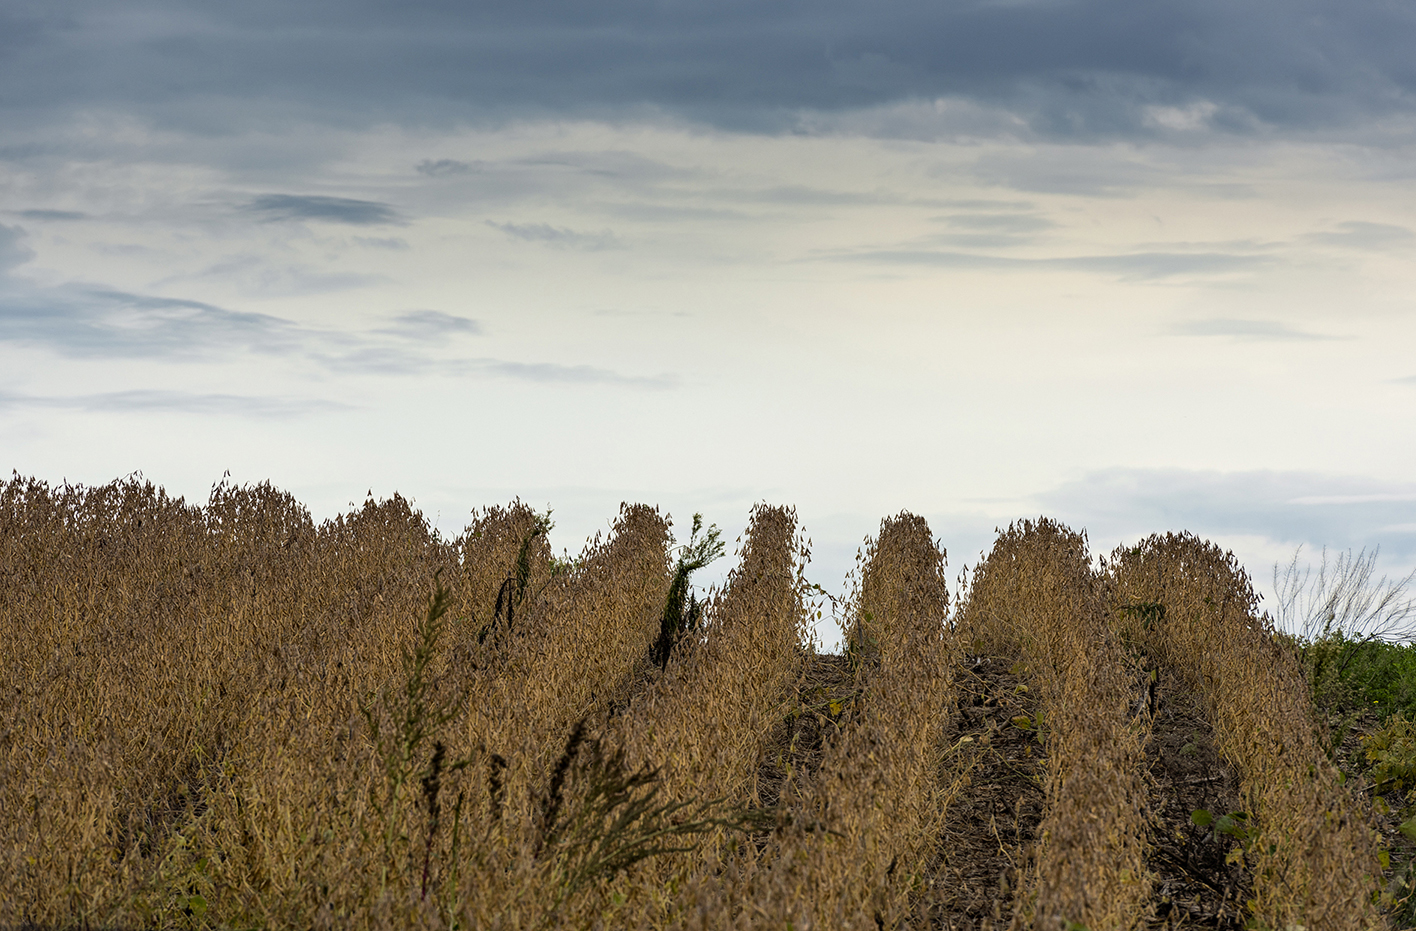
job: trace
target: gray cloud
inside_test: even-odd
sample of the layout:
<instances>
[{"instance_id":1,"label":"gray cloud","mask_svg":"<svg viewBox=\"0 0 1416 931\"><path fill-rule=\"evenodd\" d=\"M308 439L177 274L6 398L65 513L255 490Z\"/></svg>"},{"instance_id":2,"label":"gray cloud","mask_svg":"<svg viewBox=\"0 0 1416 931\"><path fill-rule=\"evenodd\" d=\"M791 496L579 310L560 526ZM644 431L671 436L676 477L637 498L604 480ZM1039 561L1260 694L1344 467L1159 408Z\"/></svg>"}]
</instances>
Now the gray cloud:
<instances>
[{"instance_id":1,"label":"gray cloud","mask_svg":"<svg viewBox=\"0 0 1416 931\"><path fill-rule=\"evenodd\" d=\"M1407 563L1416 560L1416 512L1416 485L1394 485L1354 476L1279 471L1225 472L1172 469L1116 469L1093 472L1039 495L1037 499L1048 511L1087 527L1096 543L1109 547L1111 540L1133 541L1149 533L1188 530L1203 535L1254 535L1285 546L1305 544L1343 548L1381 546L1383 553Z\"/></svg>"},{"instance_id":2,"label":"gray cloud","mask_svg":"<svg viewBox=\"0 0 1416 931\"><path fill-rule=\"evenodd\" d=\"M0 272L6 271L28 261L34 257L34 252L24 242L25 234L22 229L0 225Z\"/></svg>"},{"instance_id":3,"label":"gray cloud","mask_svg":"<svg viewBox=\"0 0 1416 931\"><path fill-rule=\"evenodd\" d=\"M39 396L0 392L0 409L59 409L98 413L176 413L206 416L243 416L265 418L284 418L354 409L350 405L326 400L216 394L203 394L166 390L131 390L118 392L65 396Z\"/></svg>"},{"instance_id":4,"label":"gray cloud","mask_svg":"<svg viewBox=\"0 0 1416 931\"><path fill-rule=\"evenodd\" d=\"M968 230L1005 233L1030 233L1055 228L1057 224L1045 217L1034 214L1006 213L972 213L947 216L939 219L949 226Z\"/></svg>"},{"instance_id":5,"label":"gray cloud","mask_svg":"<svg viewBox=\"0 0 1416 931\"><path fill-rule=\"evenodd\" d=\"M532 242L539 242L554 246L591 250L599 250L617 248L619 244L613 233L607 230L594 233L584 233L543 223L518 224L509 222L501 223L488 220L487 225L502 232L515 239Z\"/></svg>"},{"instance_id":6,"label":"gray cloud","mask_svg":"<svg viewBox=\"0 0 1416 931\"><path fill-rule=\"evenodd\" d=\"M21 289L0 279L0 341L41 347L65 356L84 358L131 358L170 361L188 361L226 357L243 351L301 359L336 373L393 376L428 374L452 377L500 377L539 383L594 384L660 390L678 385L674 375L636 376L592 366L459 357L442 352L451 337L481 335L481 325L475 320L431 310L411 311L395 316L388 325L365 332L316 329L266 314L235 311L198 301L142 295L98 288ZM317 410L305 402L157 392L124 392L68 398L3 395L0 405L101 410L183 410L278 415Z\"/></svg>"},{"instance_id":7,"label":"gray cloud","mask_svg":"<svg viewBox=\"0 0 1416 931\"><path fill-rule=\"evenodd\" d=\"M1182 276L1211 276L1250 271L1273 262L1269 257L1211 252L1149 252L1111 255L1044 258L1016 258L937 250L895 249L867 251L821 256L824 260L887 264L1000 270L1059 269L1110 274L1124 281L1150 281Z\"/></svg>"},{"instance_id":8,"label":"gray cloud","mask_svg":"<svg viewBox=\"0 0 1416 931\"><path fill-rule=\"evenodd\" d=\"M392 249L400 252L408 248L408 240L395 236L355 236L354 241L371 249Z\"/></svg>"},{"instance_id":9,"label":"gray cloud","mask_svg":"<svg viewBox=\"0 0 1416 931\"><path fill-rule=\"evenodd\" d=\"M424 160L417 165L415 170L419 173L432 177L441 177L453 175L465 174L474 170L479 166L468 162L446 158L435 160Z\"/></svg>"},{"instance_id":10,"label":"gray cloud","mask_svg":"<svg viewBox=\"0 0 1416 931\"><path fill-rule=\"evenodd\" d=\"M28 209L17 212L20 217L27 219L41 221L75 221L89 218L87 214L75 211L42 209Z\"/></svg>"},{"instance_id":11,"label":"gray cloud","mask_svg":"<svg viewBox=\"0 0 1416 931\"><path fill-rule=\"evenodd\" d=\"M1031 244L1036 241L1037 237L1005 234L979 233L943 233L927 237L927 241L932 244L937 244L955 249L975 249L988 250L1010 248Z\"/></svg>"},{"instance_id":12,"label":"gray cloud","mask_svg":"<svg viewBox=\"0 0 1416 931\"><path fill-rule=\"evenodd\" d=\"M1312 233L1302 237L1307 241L1326 245L1365 250L1379 250L1412 245L1416 240L1416 233L1405 227L1389 224L1358 221L1339 223L1336 230Z\"/></svg>"},{"instance_id":13,"label":"gray cloud","mask_svg":"<svg viewBox=\"0 0 1416 931\"><path fill-rule=\"evenodd\" d=\"M677 387L679 381L676 376L666 373L655 376L631 376L605 369L586 365L565 365L550 363L529 363L489 359L469 359L449 364L448 370L464 374L491 374L526 381L555 384L595 384L664 390Z\"/></svg>"},{"instance_id":14,"label":"gray cloud","mask_svg":"<svg viewBox=\"0 0 1416 931\"><path fill-rule=\"evenodd\" d=\"M394 318L390 326L374 331L421 341L435 341L458 335L481 335L483 330L479 322L472 319L429 310L405 312Z\"/></svg>"},{"instance_id":15,"label":"gray cloud","mask_svg":"<svg viewBox=\"0 0 1416 931\"><path fill-rule=\"evenodd\" d=\"M46 114L126 111L200 131L233 132L267 124L270 113L318 113L333 124L516 119L527 115L668 113L721 126L776 131L800 128L805 113L837 113L908 102L959 99L1008 112L1030 132L1067 137L1331 129L1367 124L1387 115L1411 113L1415 84L1416 8L1383 0L1257 0L1241 4L1202 0L941 3L903 0L864 5L846 0L651 5L623 0L588 5L567 0L493 0L483 3L308 0L297 5L269 0L227 5L171 0L119 8L93 0L71 0L59 8L8 4L0 27L0 85L7 88L0 124L29 125Z\"/></svg>"},{"instance_id":16,"label":"gray cloud","mask_svg":"<svg viewBox=\"0 0 1416 931\"><path fill-rule=\"evenodd\" d=\"M866 192L834 190L798 185L780 185L763 189L724 188L708 189L704 191L705 196L742 203L805 206L860 206L914 204L939 206L941 202L904 196L891 192L878 190Z\"/></svg>"},{"instance_id":17,"label":"gray cloud","mask_svg":"<svg viewBox=\"0 0 1416 931\"><path fill-rule=\"evenodd\" d=\"M217 278L237 286L246 293L265 295L297 295L318 294L350 289L368 285L385 283L389 280L383 275L352 272L325 272L309 265L284 263L274 260L272 256L252 251L223 256L198 271L170 275L154 283L154 287L168 287Z\"/></svg>"},{"instance_id":18,"label":"gray cloud","mask_svg":"<svg viewBox=\"0 0 1416 931\"><path fill-rule=\"evenodd\" d=\"M300 342L299 328L289 321L264 314L234 311L197 301L139 295L113 290L70 286L65 288L0 291L0 337L7 341L43 346L66 355L83 357L194 358L241 349L277 354L293 351Z\"/></svg>"},{"instance_id":19,"label":"gray cloud","mask_svg":"<svg viewBox=\"0 0 1416 931\"><path fill-rule=\"evenodd\" d=\"M1334 340L1341 337L1305 332L1279 321L1232 318L1211 318L1178 324L1174 329L1176 334L1191 336L1219 336L1245 340L1282 341Z\"/></svg>"},{"instance_id":20,"label":"gray cloud","mask_svg":"<svg viewBox=\"0 0 1416 931\"><path fill-rule=\"evenodd\" d=\"M243 208L270 221L295 220L308 220L355 225L376 225L399 224L404 222L396 210L389 205L373 201L315 195L297 195L269 194L255 197Z\"/></svg>"}]
</instances>

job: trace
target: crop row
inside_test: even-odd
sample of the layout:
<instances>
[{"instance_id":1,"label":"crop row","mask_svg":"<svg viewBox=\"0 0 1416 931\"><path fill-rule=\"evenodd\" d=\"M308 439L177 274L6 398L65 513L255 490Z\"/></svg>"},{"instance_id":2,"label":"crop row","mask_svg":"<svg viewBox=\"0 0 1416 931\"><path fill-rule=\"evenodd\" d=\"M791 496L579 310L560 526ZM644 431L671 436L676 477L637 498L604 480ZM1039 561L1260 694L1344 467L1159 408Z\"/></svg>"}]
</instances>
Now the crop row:
<instances>
[{"instance_id":1,"label":"crop row","mask_svg":"<svg viewBox=\"0 0 1416 931\"><path fill-rule=\"evenodd\" d=\"M1236 857L1251 891L1240 909L1256 927L1379 928L1377 847L1357 799L1324 754L1300 671L1257 609L1245 575L1229 555L1189 535L1154 537L1094 568L1085 537L1047 519L1008 527L951 607L941 551L924 519L904 513L881 523L839 611L848 647L841 657L817 654L808 635L821 598L805 578L808 551L792 510L755 507L727 582L699 605L684 583L711 548L697 537L676 545L671 523L651 507L625 506L609 534L572 559L550 554L546 519L520 504L480 512L462 536L446 541L397 496L317 526L293 499L268 487L217 487L205 507L188 506L139 481L61 489L16 477L0 496L0 926L833 928L1016 926L1051 929L1156 927L1171 908L1159 856L1158 782L1148 763L1161 695L1193 694L1245 799ZM1011 864L990 884L991 914L970 903L968 857ZM978 803L1007 779L1013 827ZM976 670L1008 669L984 690Z\"/></svg>"}]
</instances>

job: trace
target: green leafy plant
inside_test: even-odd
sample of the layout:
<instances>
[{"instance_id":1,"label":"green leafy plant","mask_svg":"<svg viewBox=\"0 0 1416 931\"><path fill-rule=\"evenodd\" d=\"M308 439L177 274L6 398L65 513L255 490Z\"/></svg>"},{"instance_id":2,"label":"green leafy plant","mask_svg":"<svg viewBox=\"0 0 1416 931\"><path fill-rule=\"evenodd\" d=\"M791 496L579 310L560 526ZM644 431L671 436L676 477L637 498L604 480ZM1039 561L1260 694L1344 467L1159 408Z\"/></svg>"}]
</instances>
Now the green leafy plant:
<instances>
[{"instance_id":1,"label":"green leafy plant","mask_svg":"<svg viewBox=\"0 0 1416 931\"><path fill-rule=\"evenodd\" d=\"M1191 822L1199 827L1210 828L1210 841L1217 842L1225 836L1232 839L1239 844L1225 855L1225 862L1229 864L1241 864L1252 843L1258 836L1258 827L1252 823L1247 813L1238 812L1216 815L1204 809L1197 809L1191 813Z\"/></svg>"},{"instance_id":2,"label":"green leafy plant","mask_svg":"<svg viewBox=\"0 0 1416 931\"><path fill-rule=\"evenodd\" d=\"M1157 602L1138 602L1130 605L1123 606L1121 610L1125 614L1140 621L1143 629L1149 629L1153 626L1164 621L1166 616L1166 608L1164 604Z\"/></svg>"},{"instance_id":3,"label":"green leafy plant","mask_svg":"<svg viewBox=\"0 0 1416 931\"><path fill-rule=\"evenodd\" d=\"M1394 790L1406 791L1416 786L1416 722L1409 720L1402 714L1392 716L1381 730L1362 739L1366 758L1371 766L1370 773L1378 791Z\"/></svg>"},{"instance_id":4,"label":"green leafy plant","mask_svg":"<svg viewBox=\"0 0 1416 931\"><path fill-rule=\"evenodd\" d=\"M661 669L665 669L675 647L685 639L697 633L702 619L702 606L690 589L690 578L693 572L705 567L723 555L725 548L719 528L712 524L704 532L701 514L695 513L689 542L680 548L664 611L661 618L661 629L653 649L653 659Z\"/></svg>"},{"instance_id":5,"label":"green leafy plant","mask_svg":"<svg viewBox=\"0 0 1416 931\"><path fill-rule=\"evenodd\" d=\"M1216 840L1221 836L1228 836L1245 845L1254 837L1256 830L1250 823L1248 813L1238 812L1216 816L1204 809L1198 809L1192 812L1191 820L1196 826L1212 828L1211 837Z\"/></svg>"}]
</instances>

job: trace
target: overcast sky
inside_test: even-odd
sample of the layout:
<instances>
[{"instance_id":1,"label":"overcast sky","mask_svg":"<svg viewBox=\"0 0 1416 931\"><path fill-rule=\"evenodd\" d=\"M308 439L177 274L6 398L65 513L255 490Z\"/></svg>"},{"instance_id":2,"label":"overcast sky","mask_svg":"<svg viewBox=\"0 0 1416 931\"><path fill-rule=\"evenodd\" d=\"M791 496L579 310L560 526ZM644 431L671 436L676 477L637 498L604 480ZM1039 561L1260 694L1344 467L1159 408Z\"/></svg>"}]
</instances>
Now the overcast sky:
<instances>
[{"instance_id":1,"label":"overcast sky","mask_svg":"<svg viewBox=\"0 0 1416 931\"><path fill-rule=\"evenodd\" d=\"M1381 547L1380 571L1401 575L1416 561L1416 4L1391 0L1122 0L602 2L129 2L11 0L0 7L0 463L24 475L94 484L135 472L197 502L228 469L237 483L271 480L328 518L365 498L402 492L448 533L462 529L474 507L520 498L556 513L555 546L575 550L627 500L660 504L685 532L695 510L736 535L754 501L794 504L815 548L811 579L839 591L860 540L900 508L925 515L957 569L975 562L998 524L1045 513L1087 530L1098 553L1155 531L1188 529L1235 549L1261 584L1297 549Z\"/></svg>"}]
</instances>

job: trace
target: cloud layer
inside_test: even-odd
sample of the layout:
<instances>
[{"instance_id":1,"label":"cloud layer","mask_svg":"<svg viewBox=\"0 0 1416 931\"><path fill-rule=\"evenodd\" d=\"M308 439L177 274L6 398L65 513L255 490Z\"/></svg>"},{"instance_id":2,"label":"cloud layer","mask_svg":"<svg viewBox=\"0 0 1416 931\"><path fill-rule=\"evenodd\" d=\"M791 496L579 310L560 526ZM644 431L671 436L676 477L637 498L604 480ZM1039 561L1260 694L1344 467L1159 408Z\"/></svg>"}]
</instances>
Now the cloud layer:
<instances>
[{"instance_id":1,"label":"cloud layer","mask_svg":"<svg viewBox=\"0 0 1416 931\"><path fill-rule=\"evenodd\" d=\"M1416 562L1416 485L1393 485L1361 477L1297 471L1224 472L1175 469L1113 469L1094 471L1039 496L1038 501L1048 511L1085 524L1102 547L1113 537L1131 542L1145 533L1190 530L1204 536L1255 537L1288 547L1311 544L1345 547L1380 546L1386 557L1401 566Z\"/></svg>"},{"instance_id":2,"label":"cloud layer","mask_svg":"<svg viewBox=\"0 0 1416 931\"><path fill-rule=\"evenodd\" d=\"M225 127L237 120L266 119L279 109L362 123L659 110L721 126L773 130L800 127L803 113L830 114L907 102L960 99L1008 112L1034 133L1064 137L1351 127L1410 110L1416 82L1416 7L1373 0L1260 0L1239 4L1210 0L1029 0L942 3L914 0L685 4L503 0L470 5L443 0L213 4L169 0L123 7L86 0L52 3L20 0L0 12L0 84L9 118L119 107L149 114L170 125ZM260 117L234 100L267 100ZM429 173L458 170L454 162L427 162Z\"/></svg>"}]
</instances>

